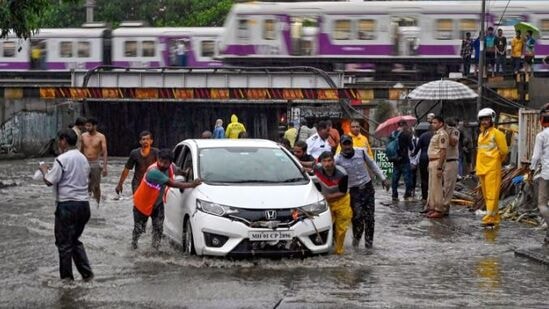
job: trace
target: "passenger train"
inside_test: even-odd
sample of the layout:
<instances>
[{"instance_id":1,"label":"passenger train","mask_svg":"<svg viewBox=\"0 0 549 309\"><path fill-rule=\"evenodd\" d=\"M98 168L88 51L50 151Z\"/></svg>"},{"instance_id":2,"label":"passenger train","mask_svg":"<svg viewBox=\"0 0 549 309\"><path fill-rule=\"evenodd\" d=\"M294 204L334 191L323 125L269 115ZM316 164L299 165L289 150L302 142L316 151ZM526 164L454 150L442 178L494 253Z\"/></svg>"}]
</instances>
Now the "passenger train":
<instances>
[{"instance_id":1,"label":"passenger train","mask_svg":"<svg viewBox=\"0 0 549 309\"><path fill-rule=\"evenodd\" d=\"M213 67L218 67L223 64L214 58L217 52L216 43L221 36L223 29L202 27L192 28L159 28L137 27L121 27L114 30L102 28L46 29L42 29L29 40L23 40L12 37L0 40L0 70L9 71L37 69L35 70L45 70L91 69L103 64L127 67L141 67L150 68L174 66L181 66L181 60L177 58L180 53L185 55L185 66L206 68Z\"/></svg>"},{"instance_id":2,"label":"passenger train","mask_svg":"<svg viewBox=\"0 0 549 309\"><path fill-rule=\"evenodd\" d=\"M307 65L329 67L337 63L374 64L379 65L399 63L439 65L459 63L461 40L466 32L471 32L474 39L480 30L481 1L368 1L364 2L312 2L284 3L258 2L235 4L227 17L223 28L170 28L122 27L112 30L105 28L43 29L29 40L22 40L12 37L0 40L0 70L27 70L31 69L54 70L89 69L101 64L129 67L143 67L150 68L176 66L208 68L232 65ZM549 58L549 1L513 1L487 1L486 25L503 29L509 40L514 36L513 25L520 21L530 22L540 28L541 34L537 39L536 58L538 63ZM549 65L539 64L536 70L549 70Z\"/></svg>"},{"instance_id":3,"label":"passenger train","mask_svg":"<svg viewBox=\"0 0 549 309\"><path fill-rule=\"evenodd\" d=\"M307 63L361 62L391 63L397 62L429 63L459 62L461 42L466 32L471 32L473 38L477 37L480 29L481 11L481 1L369 1L359 2L247 3L234 5L224 24L225 34L221 42L221 59L228 63L263 62ZM487 1L486 25L503 29L509 40L515 35L513 25L521 21L531 22L542 31L536 46L537 58L542 59L549 54L549 1Z\"/></svg>"}]
</instances>

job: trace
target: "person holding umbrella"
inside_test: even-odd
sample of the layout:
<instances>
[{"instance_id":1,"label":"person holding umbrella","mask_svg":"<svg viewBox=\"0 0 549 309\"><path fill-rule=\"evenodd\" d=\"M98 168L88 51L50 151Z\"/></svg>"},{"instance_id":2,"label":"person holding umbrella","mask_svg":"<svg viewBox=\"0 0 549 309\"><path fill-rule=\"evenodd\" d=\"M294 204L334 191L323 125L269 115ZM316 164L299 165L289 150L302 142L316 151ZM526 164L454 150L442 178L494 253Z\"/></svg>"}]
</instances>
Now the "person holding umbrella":
<instances>
[{"instance_id":1,"label":"person holding umbrella","mask_svg":"<svg viewBox=\"0 0 549 309\"><path fill-rule=\"evenodd\" d=\"M527 79L533 75L533 68L535 53L535 48L536 40L533 38L540 35L540 29L533 25L527 22L518 22L514 27L517 32L521 32L522 34L526 33L526 36L524 40L524 62L526 77Z\"/></svg>"},{"instance_id":2,"label":"person holding umbrella","mask_svg":"<svg viewBox=\"0 0 549 309\"><path fill-rule=\"evenodd\" d=\"M524 58L525 66L525 72L526 76L531 77L533 74L533 68L535 53L535 48L536 40L532 37L533 35L533 31L531 30L527 30L527 34L525 40L524 48L525 54Z\"/></svg>"}]
</instances>

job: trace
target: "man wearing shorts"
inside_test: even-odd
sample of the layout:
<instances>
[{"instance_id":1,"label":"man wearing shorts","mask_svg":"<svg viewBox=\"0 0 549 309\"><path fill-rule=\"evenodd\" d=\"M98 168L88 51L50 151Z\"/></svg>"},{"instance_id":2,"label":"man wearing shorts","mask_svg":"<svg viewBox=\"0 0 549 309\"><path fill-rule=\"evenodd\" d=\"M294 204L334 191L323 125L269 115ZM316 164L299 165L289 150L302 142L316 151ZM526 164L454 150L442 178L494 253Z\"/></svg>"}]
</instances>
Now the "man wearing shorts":
<instances>
[{"instance_id":1,"label":"man wearing shorts","mask_svg":"<svg viewBox=\"0 0 549 309\"><path fill-rule=\"evenodd\" d=\"M81 150L87 159L90 166L89 184L88 191L93 194L98 206L100 202L101 196L100 186L101 176L106 177L107 175L107 144L105 136L97 131L97 120L94 118L88 118L86 121L86 132L82 134L82 146ZM102 166L99 161L101 156L103 163Z\"/></svg>"}]
</instances>

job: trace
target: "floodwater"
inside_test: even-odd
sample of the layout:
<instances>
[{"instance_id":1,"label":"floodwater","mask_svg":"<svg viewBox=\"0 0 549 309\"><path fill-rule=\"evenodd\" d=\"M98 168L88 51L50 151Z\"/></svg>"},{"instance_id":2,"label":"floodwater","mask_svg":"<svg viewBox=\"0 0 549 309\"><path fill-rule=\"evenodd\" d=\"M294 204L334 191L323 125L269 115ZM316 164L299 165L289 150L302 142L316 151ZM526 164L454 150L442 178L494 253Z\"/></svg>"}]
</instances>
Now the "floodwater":
<instances>
[{"instance_id":1,"label":"floodwater","mask_svg":"<svg viewBox=\"0 0 549 309\"><path fill-rule=\"evenodd\" d=\"M130 179L126 180L122 199L114 200L114 192L124 161L119 158L109 161L109 176L103 179L102 189L106 198L98 209L92 202L92 217L81 238L87 250L95 275L95 281L83 283L75 270L75 284L63 284L58 278L58 258L53 236L54 204L51 189L31 178L38 164L38 159L0 162L0 236L0 307L59 307L148 308L152 307L227 308L343 308L366 307L477 307L546 308L549 301L549 272L547 267L513 255L515 248L540 246L544 231L505 221L498 230L486 231L479 227L480 218L465 210L455 206L449 219L427 220L418 215L419 203L387 204L390 197L379 189L377 196L375 249L353 251L348 234L345 256L324 256L301 259L250 259L234 261L221 258L187 257L164 241L158 254L150 249L150 224L140 243L140 249L132 251L129 246L133 221L131 213Z\"/></svg>"}]
</instances>

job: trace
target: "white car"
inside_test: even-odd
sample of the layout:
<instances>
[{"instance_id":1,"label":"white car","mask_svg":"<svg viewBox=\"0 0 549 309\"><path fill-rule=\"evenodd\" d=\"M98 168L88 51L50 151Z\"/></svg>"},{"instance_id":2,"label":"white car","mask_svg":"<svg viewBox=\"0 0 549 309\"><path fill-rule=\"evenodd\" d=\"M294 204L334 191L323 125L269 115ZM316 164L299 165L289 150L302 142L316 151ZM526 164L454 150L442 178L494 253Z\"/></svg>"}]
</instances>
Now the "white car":
<instances>
[{"instance_id":1,"label":"white car","mask_svg":"<svg viewBox=\"0 0 549 309\"><path fill-rule=\"evenodd\" d=\"M187 254L220 256L257 255L304 255L329 253L332 243L332 220L328 205L324 198L318 191L297 160L283 147L271 141L254 139L209 139L197 140L191 139L179 143L174 150L174 163L183 171L184 177L177 176L180 180L184 178L190 181L198 177L204 181L201 185L193 189L168 188L165 207L164 233L169 239L182 246Z\"/></svg>"}]
</instances>

